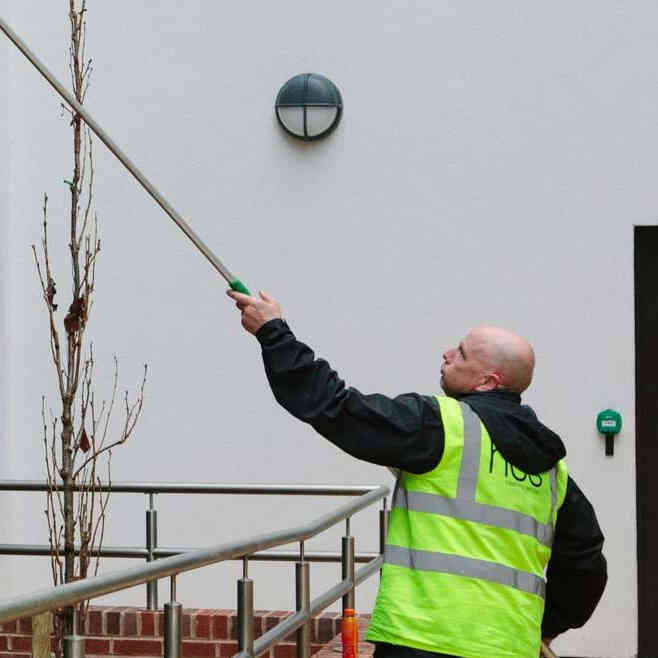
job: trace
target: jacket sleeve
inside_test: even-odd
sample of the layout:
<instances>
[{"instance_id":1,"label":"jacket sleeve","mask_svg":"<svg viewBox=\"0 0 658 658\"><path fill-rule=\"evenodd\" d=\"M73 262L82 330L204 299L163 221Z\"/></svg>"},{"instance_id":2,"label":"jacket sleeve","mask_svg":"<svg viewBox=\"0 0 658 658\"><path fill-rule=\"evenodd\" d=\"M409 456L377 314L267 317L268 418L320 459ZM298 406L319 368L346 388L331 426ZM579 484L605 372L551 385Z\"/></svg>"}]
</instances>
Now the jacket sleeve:
<instances>
[{"instance_id":1,"label":"jacket sleeve","mask_svg":"<svg viewBox=\"0 0 658 658\"><path fill-rule=\"evenodd\" d=\"M295 417L309 424L319 433L345 452L357 458L379 465L401 469L414 473L423 473L433 469L439 462L443 453L444 439L443 428L436 400L432 397L409 393L392 398L379 394L364 395L354 388L347 388L344 382L325 360L317 359L310 348L296 338L283 320L272 320L261 327L256 336L261 345L266 375L276 400Z\"/></svg>"},{"instance_id":2,"label":"jacket sleeve","mask_svg":"<svg viewBox=\"0 0 658 658\"><path fill-rule=\"evenodd\" d=\"M603 593L607 580L607 564L602 552L604 539L592 506L573 480L569 476L564 503L558 513L552 553L547 570L546 604L542 625L542 636L553 638L569 629L583 626L592 615Z\"/></svg>"}]
</instances>

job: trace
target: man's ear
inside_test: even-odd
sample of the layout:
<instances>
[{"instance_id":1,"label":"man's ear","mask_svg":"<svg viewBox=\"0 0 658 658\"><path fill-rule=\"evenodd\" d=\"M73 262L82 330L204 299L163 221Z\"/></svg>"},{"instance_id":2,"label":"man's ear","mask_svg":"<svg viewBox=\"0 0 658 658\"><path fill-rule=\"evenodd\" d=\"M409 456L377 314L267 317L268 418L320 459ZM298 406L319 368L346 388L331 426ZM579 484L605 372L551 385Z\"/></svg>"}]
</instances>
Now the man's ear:
<instances>
[{"instance_id":1,"label":"man's ear","mask_svg":"<svg viewBox=\"0 0 658 658\"><path fill-rule=\"evenodd\" d=\"M480 392L485 392L495 390L500 387L501 383L501 378L499 374L495 372L491 372L484 375L482 381L474 390Z\"/></svg>"}]
</instances>

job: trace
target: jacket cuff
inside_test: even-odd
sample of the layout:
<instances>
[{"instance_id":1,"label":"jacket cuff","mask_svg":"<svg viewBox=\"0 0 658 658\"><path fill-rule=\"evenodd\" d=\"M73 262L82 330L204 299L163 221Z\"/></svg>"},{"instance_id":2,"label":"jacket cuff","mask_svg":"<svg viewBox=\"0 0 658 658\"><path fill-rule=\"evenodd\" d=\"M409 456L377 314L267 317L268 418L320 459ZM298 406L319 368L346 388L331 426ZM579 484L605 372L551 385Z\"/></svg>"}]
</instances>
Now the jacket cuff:
<instances>
[{"instance_id":1,"label":"jacket cuff","mask_svg":"<svg viewBox=\"0 0 658 658\"><path fill-rule=\"evenodd\" d=\"M291 331L287 324L283 319L278 318L269 321L262 325L255 335L260 344L264 347L273 345L285 335L291 333Z\"/></svg>"},{"instance_id":2,"label":"jacket cuff","mask_svg":"<svg viewBox=\"0 0 658 658\"><path fill-rule=\"evenodd\" d=\"M563 620L559 619L558 615L548 611L545 611L543 621L542 619L541 632L542 638L554 638L568 630L569 630L569 626Z\"/></svg>"}]
</instances>

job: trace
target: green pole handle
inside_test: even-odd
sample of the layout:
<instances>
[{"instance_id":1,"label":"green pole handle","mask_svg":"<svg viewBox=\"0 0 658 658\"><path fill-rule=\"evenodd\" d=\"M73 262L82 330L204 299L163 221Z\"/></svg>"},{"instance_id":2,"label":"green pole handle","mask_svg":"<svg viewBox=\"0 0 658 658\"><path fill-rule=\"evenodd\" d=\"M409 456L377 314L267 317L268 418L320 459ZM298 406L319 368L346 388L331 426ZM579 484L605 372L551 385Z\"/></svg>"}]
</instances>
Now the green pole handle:
<instances>
[{"instance_id":1,"label":"green pole handle","mask_svg":"<svg viewBox=\"0 0 658 658\"><path fill-rule=\"evenodd\" d=\"M251 295L251 293L245 285L238 279L235 279L230 282L230 288L235 291L248 295Z\"/></svg>"}]
</instances>

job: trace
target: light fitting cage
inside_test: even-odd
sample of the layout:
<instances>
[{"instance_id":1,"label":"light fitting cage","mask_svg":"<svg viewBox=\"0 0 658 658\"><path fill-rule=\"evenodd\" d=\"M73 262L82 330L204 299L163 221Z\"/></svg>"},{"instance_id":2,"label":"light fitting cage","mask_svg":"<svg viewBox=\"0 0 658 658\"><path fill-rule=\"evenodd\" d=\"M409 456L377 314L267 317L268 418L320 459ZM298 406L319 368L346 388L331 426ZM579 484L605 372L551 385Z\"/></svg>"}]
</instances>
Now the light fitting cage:
<instances>
[{"instance_id":1,"label":"light fitting cage","mask_svg":"<svg viewBox=\"0 0 658 658\"><path fill-rule=\"evenodd\" d=\"M277 119L286 132L297 138L307 141L317 140L331 133L337 126L341 118L343 105L341 95L338 89L331 80L321 75L312 73L305 73L294 76L284 84L277 95L275 107Z\"/></svg>"}]
</instances>

